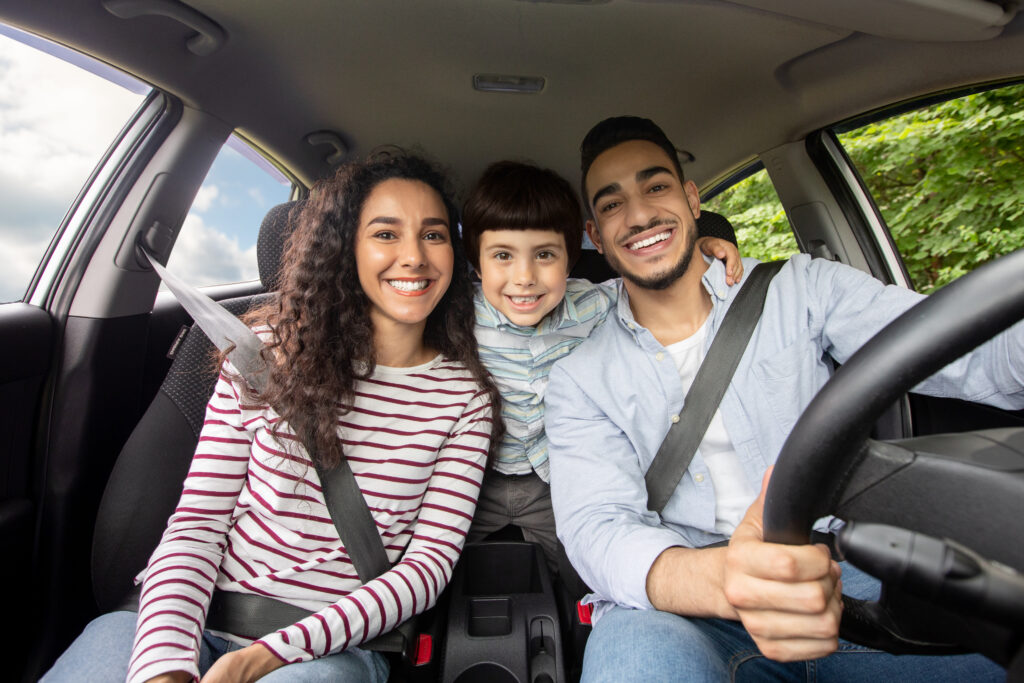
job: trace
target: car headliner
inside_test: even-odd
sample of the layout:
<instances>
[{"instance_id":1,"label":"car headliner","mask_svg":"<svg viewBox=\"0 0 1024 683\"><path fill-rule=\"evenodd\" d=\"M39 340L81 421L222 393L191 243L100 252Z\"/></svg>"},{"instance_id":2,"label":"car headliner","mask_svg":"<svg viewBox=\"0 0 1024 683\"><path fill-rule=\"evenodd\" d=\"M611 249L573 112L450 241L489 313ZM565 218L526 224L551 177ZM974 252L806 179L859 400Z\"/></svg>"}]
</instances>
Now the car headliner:
<instances>
[{"instance_id":1,"label":"car headliner","mask_svg":"<svg viewBox=\"0 0 1024 683\"><path fill-rule=\"evenodd\" d=\"M231 125L307 185L328 171L329 147L307 145L305 135L318 130L337 131L357 156L386 143L419 149L444 162L465 185L490 161L508 157L532 160L578 180L576 147L589 126L606 116L628 113L653 117L693 159L685 173L705 187L761 152L798 139L821 126L911 97L978 82L1019 77L1024 71L1024 17L985 0L736 0L610 0L546 2L523 0L390 0L271 2L244 0L189 0L188 4L224 28L227 37L220 49L202 58L185 49L192 30L164 16L118 19L98 0L6 0L0 18L116 65ZM475 73L541 76L547 83L540 94L500 94L474 91L471 79Z\"/></svg>"}]
</instances>

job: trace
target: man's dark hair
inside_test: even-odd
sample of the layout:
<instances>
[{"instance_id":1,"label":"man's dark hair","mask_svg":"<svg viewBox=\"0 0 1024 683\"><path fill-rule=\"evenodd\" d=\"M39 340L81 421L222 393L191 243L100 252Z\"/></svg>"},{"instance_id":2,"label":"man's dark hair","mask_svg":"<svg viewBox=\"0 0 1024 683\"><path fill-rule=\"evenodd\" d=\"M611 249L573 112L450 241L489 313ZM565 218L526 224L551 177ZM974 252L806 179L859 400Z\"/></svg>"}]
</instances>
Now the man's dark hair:
<instances>
[{"instance_id":1,"label":"man's dark hair","mask_svg":"<svg viewBox=\"0 0 1024 683\"><path fill-rule=\"evenodd\" d=\"M566 245L569 269L575 264L581 251L583 227L583 217L578 200L569 182L553 171L524 163L509 161L499 161L488 166L473 188L464 206L462 221L462 235L466 256L475 269L479 270L480 256L480 235L487 230L524 229L551 230L563 235Z\"/></svg>"},{"instance_id":2,"label":"man's dark hair","mask_svg":"<svg viewBox=\"0 0 1024 683\"><path fill-rule=\"evenodd\" d=\"M594 126L587 134L581 144L581 191L588 213L592 213L586 187L586 176L594 160L603 152L622 143L634 140L642 140L650 142L662 148L672 161L680 181L685 179L676 148L659 126L649 119L635 116L619 116L605 119Z\"/></svg>"}]
</instances>

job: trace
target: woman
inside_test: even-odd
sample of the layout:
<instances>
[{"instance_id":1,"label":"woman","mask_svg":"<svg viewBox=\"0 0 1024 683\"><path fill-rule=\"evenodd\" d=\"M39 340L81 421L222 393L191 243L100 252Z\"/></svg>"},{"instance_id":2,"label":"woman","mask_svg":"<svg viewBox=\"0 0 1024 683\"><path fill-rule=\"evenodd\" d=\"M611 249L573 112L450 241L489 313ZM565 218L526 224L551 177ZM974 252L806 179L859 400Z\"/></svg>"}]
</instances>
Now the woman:
<instances>
[{"instance_id":1,"label":"woman","mask_svg":"<svg viewBox=\"0 0 1024 683\"><path fill-rule=\"evenodd\" d=\"M433 604L447 583L470 524L495 424L490 406L499 404L493 385L477 358L468 270L453 232L456 215L440 174L424 160L409 156L393 156L342 168L332 179L317 186L300 214L287 251L279 301L250 314L247 319L267 343L268 387L257 397L225 361L179 504L144 574L139 614L118 611L95 620L55 665L48 679L156 681L219 681L284 680L385 681L388 663L378 654L357 647ZM303 443L309 443L322 468L347 459L382 536L392 569L362 586L324 504L319 479ZM234 636L202 631L212 589L269 596L313 612L310 616L253 642Z\"/></svg>"}]
</instances>

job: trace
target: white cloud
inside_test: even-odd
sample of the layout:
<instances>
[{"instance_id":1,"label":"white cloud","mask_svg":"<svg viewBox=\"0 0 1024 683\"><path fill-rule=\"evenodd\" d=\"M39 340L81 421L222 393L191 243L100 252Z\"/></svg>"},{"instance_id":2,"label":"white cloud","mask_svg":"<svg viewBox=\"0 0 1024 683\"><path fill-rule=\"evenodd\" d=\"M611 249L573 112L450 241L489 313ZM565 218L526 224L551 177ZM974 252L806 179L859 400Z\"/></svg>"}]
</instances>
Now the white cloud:
<instances>
[{"instance_id":1,"label":"white cloud","mask_svg":"<svg viewBox=\"0 0 1024 683\"><path fill-rule=\"evenodd\" d=\"M0 248L4 263L0 271L0 302L20 299L51 238L68 208L105 151L142 100L141 96L46 54L0 35Z\"/></svg>"},{"instance_id":2,"label":"white cloud","mask_svg":"<svg viewBox=\"0 0 1024 683\"><path fill-rule=\"evenodd\" d=\"M241 249L237 238L231 237L204 222L200 216L190 212L184 223L168 263L167 268L194 286L200 286L252 280L258 278L256 251L255 245L245 250Z\"/></svg>"},{"instance_id":3,"label":"white cloud","mask_svg":"<svg viewBox=\"0 0 1024 683\"><path fill-rule=\"evenodd\" d=\"M267 207L267 201L259 187L250 187L247 192L247 195L260 207Z\"/></svg>"},{"instance_id":4,"label":"white cloud","mask_svg":"<svg viewBox=\"0 0 1024 683\"><path fill-rule=\"evenodd\" d=\"M204 184L200 188L191 207L191 211L205 212L211 207L213 203L218 197L220 193L217 185L208 185Z\"/></svg>"}]
</instances>

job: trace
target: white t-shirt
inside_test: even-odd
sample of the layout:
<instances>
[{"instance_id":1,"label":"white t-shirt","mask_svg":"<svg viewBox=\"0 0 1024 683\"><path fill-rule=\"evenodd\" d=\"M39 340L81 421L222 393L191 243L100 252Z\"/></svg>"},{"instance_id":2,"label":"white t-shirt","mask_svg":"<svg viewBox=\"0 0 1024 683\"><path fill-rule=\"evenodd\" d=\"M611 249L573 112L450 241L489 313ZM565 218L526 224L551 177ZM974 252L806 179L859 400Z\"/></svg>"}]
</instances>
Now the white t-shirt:
<instances>
[{"instance_id":1,"label":"white t-shirt","mask_svg":"<svg viewBox=\"0 0 1024 683\"><path fill-rule=\"evenodd\" d=\"M746 479L737 454L725 428L720 411L716 410L699 448L712 480L715 494L715 532L730 536L757 495ZM688 392L703 359L708 324L707 319L699 330L691 337L667 346L666 350L671 354L680 376L684 395Z\"/></svg>"}]
</instances>

